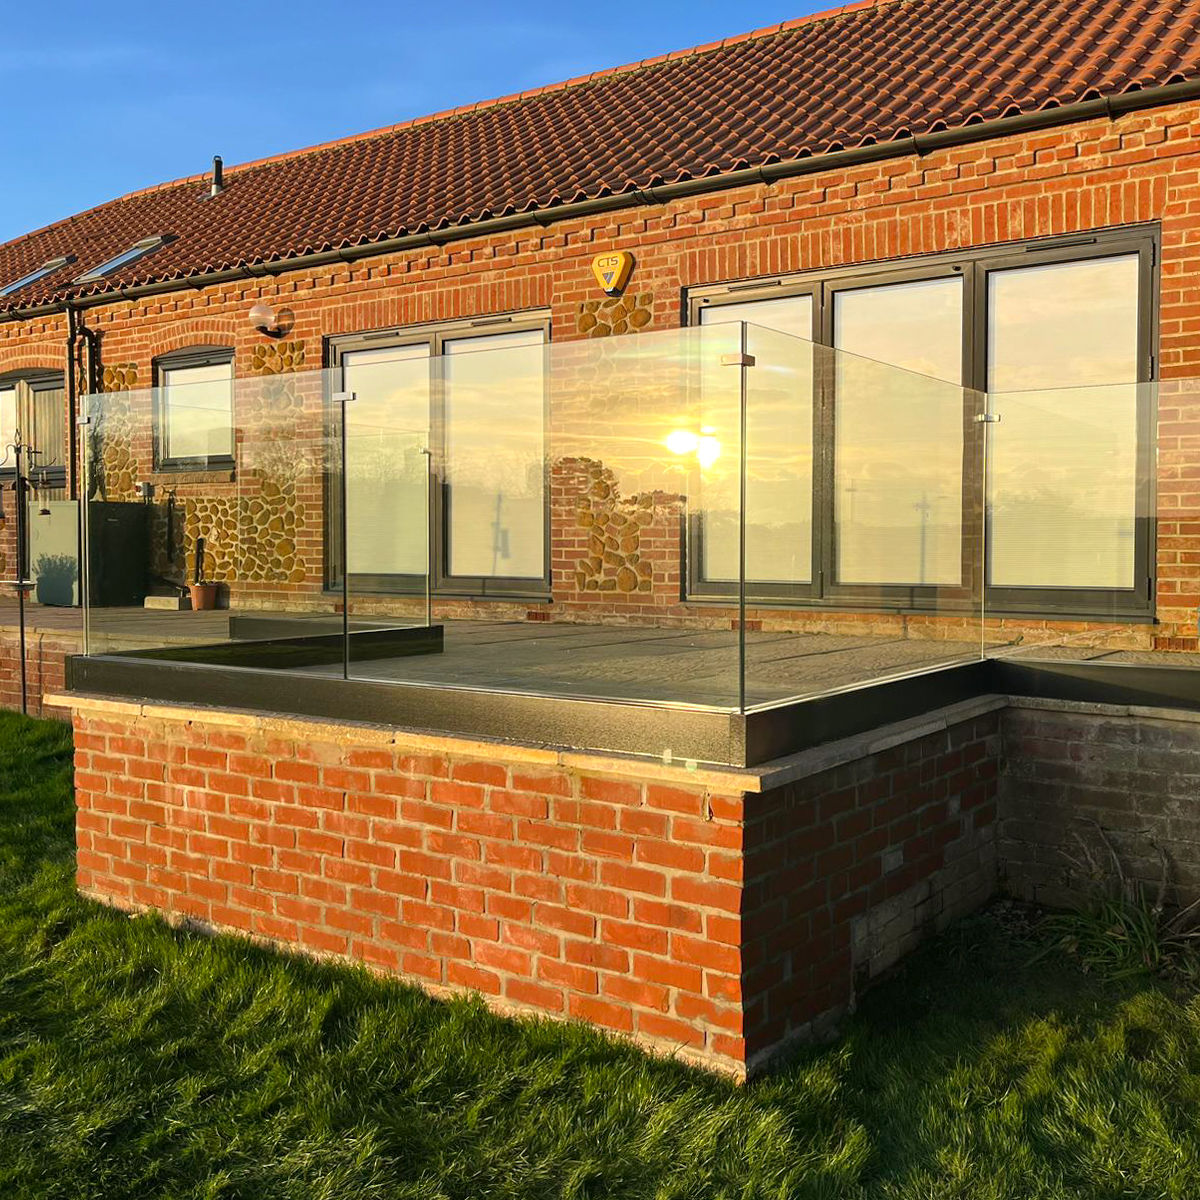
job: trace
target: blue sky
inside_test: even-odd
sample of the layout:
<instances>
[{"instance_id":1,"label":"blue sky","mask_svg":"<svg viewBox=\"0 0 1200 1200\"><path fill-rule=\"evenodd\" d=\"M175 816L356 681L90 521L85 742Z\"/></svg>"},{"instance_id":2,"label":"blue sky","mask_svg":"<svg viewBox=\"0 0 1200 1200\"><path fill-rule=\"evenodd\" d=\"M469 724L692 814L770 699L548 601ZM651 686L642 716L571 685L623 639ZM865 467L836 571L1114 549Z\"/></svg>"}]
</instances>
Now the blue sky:
<instances>
[{"instance_id":1,"label":"blue sky","mask_svg":"<svg viewBox=\"0 0 1200 1200\"><path fill-rule=\"evenodd\" d=\"M0 116L0 242L140 187L206 170L214 153L233 164L728 36L832 6L803 0L753 0L737 5L658 0L617 4L552 6L553 17L536 13L532 5L466 0L442 5L346 0L338 4L299 0L276 4L226 0L59 2L6 5L0 62L4 101Z\"/></svg>"}]
</instances>

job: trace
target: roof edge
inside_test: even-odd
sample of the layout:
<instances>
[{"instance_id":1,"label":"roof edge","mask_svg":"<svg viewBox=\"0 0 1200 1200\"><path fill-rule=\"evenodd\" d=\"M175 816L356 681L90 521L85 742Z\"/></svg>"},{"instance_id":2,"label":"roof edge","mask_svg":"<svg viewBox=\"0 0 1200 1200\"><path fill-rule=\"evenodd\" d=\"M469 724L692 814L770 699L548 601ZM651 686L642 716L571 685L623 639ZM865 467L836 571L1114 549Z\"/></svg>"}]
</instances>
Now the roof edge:
<instances>
[{"instance_id":1,"label":"roof edge","mask_svg":"<svg viewBox=\"0 0 1200 1200\"><path fill-rule=\"evenodd\" d=\"M343 263L424 246L435 246L501 231L545 225L594 213L649 204L662 204L685 196L817 173L821 171L920 154L1024 132L1067 125L1200 98L1200 77L1151 88L1109 94L1063 106L1048 108L854 148L745 168L730 172L645 188L423 232L251 263L237 264L118 288L99 290L24 307L0 308L0 323L51 315L72 307L81 309L241 279L275 276L306 267Z\"/></svg>"}]
</instances>

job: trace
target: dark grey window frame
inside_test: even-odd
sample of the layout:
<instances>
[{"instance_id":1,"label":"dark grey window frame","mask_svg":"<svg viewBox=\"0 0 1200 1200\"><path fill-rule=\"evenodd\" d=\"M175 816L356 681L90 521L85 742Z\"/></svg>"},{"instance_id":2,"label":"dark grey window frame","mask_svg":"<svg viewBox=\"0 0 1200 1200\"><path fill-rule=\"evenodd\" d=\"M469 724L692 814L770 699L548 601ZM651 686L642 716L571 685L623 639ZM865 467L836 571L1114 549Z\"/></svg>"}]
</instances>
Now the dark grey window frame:
<instances>
[{"instance_id":1,"label":"dark grey window frame","mask_svg":"<svg viewBox=\"0 0 1200 1200\"><path fill-rule=\"evenodd\" d=\"M29 411L38 393L49 391L65 392L65 377L61 371L11 371L0 376L0 388L14 387L17 392L17 428L22 430L23 440L29 437L29 429L22 429L22 411ZM41 462L27 467L26 476L34 486L50 489L64 489L67 485L66 447L65 443L56 447L58 462L46 462L44 450ZM6 445L0 446L0 460L7 456L11 459L0 467L0 478L9 481L15 478L16 469Z\"/></svg>"},{"instance_id":2,"label":"dark grey window frame","mask_svg":"<svg viewBox=\"0 0 1200 1200\"><path fill-rule=\"evenodd\" d=\"M436 596L451 598L514 600L542 604L550 601L551 581L550 475L549 456L545 457L543 483L543 575L537 578L458 576L448 574L451 489L445 472L446 449L445 392L436 366L448 341L540 330L548 347L550 339L550 311L536 310L509 314L500 314L459 321L397 327L325 338L325 362L332 371L340 372L346 353L425 344L429 349L430 392L431 586ZM341 505L339 481L334 475L326 482L326 588L341 587ZM348 580L350 592L409 595L422 593L425 587L424 576L355 573ZM543 432L548 446L550 422L548 385L543 394ZM327 429L334 434L337 414L330 410Z\"/></svg>"},{"instance_id":3,"label":"dark grey window frame","mask_svg":"<svg viewBox=\"0 0 1200 1200\"><path fill-rule=\"evenodd\" d=\"M1160 226L1153 224L1102 229L1074 236L995 244L958 253L937 254L798 274L699 286L684 290L683 310L689 324L699 324L701 308L804 294L813 295L813 342L832 347L834 298L840 291L956 276L963 277L963 369L964 407L963 581L961 587L865 587L834 582L833 455L836 406L832 381L818 368L813 389L813 583L795 585L746 582L747 598L766 605L916 613L974 608L987 562L971 549L986 532L982 482L978 475L985 427L976 422L974 407L987 390L987 279L992 271L1137 254L1140 261L1138 384L1157 379ZM1153 617L1155 585L1154 450L1155 416L1145 388L1139 394L1139 515L1135 536L1135 586L1131 589L982 588L988 614L1144 620ZM700 578L701 554L692 552L684 566L685 600L729 602L730 585ZM703 535L698 519L691 518L691 544L698 549Z\"/></svg>"},{"instance_id":4,"label":"dark grey window frame","mask_svg":"<svg viewBox=\"0 0 1200 1200\"><path fill-rule=\"evenodd\" d=\"M210 346L197 346L175 351L157 358L153 361L152 380L154 388L152 410L153 470L158 473L232 472L235 468L236 444L231 454L200 457L168 457L166 452L168 414L165 401L164 373L180 369L227 364L231 366L230 428L232 443L236 437L236 423L233 412L235 351L230 347Z\"/></svg>"}]
</instances>

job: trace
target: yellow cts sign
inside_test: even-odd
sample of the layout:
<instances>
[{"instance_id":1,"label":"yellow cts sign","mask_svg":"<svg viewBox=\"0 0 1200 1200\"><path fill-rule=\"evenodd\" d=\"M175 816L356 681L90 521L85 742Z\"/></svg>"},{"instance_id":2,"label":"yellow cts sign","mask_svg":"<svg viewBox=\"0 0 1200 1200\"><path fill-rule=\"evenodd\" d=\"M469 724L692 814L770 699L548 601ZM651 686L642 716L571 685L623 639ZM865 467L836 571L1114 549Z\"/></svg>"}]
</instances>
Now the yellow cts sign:
<instances>
[{"instance_id":1,"label":"yellow cts sign","mask_svg":"<svg viewBox=\"0 0 1200 1200\"><path fill-rule=\"evenodd\" d=\"M618 295L627 283L634 264L634 255L626 250L596 255L592 262L592 269L595 277L601 288L609 295Z\"/></svg>"}]
</instances>

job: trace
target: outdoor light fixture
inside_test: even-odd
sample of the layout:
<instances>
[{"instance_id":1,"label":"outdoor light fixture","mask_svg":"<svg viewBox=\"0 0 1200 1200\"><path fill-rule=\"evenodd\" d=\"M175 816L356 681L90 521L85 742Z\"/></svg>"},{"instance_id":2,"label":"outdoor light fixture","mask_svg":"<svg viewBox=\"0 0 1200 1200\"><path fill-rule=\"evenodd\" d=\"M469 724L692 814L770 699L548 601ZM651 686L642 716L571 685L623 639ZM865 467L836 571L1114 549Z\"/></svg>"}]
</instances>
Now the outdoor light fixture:
<instances>
[{"instance_id":1,"label":"outdoor light fixture","mask_svg":"<svg viewBox=\"0 0 1200 1200\"><path fill-rule=\"evenodd\" d=\"M251 308L248 315L251 326L268 337L278 337L281 332L279 317L273 309L265 303L260 301Z\"/></svg>"},{"instance_id":2,"label":"outdoor light fixture","mask_svg":"<svg viewBox=\"0 0 1200 1200\"><path fill-rule=\"evenodd\" d=\"M702 468L710 468L720 456L721 445L718 439L712 435L716 432L710 427L704 427L697 433L683 429L677 429L668 434L664 441L666 448L672 453L681 457L694 455Z\"/></svg>"}]
</instances>

